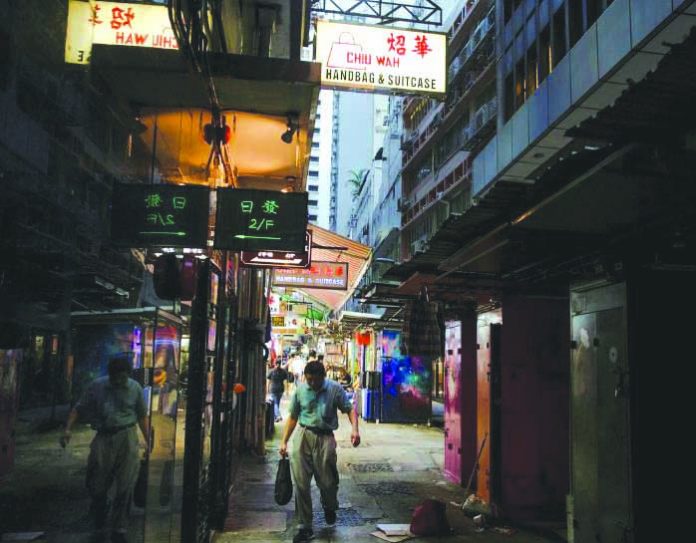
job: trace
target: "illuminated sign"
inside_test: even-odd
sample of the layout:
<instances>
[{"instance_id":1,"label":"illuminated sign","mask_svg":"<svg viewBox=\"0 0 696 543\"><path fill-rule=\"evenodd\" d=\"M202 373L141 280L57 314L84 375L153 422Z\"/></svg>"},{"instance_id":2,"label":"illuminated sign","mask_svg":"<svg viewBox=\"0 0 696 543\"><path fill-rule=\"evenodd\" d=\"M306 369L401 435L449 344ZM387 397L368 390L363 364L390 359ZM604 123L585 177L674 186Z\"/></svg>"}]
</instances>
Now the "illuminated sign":
<instances>
[{"instance_id":1,"label":"illuminated sign","mask_svg":"<svg viewBox=\"0 0 696 543\"><path fill-rule=\"evenodd\" d=\"M215 236L215 248L236 251L279 251L302 252L306 244L308 193L284 193L276 191L245 189L218 189L217 194L217 218Z\"/></svg>"},{"instance_id":2,"label":"illuminated sign","mask_svg":"<svg viewBox=\"0 0 696 543\"><path fill-rule=\"evenodd\" d=\"M272 327L285 327L285 316L272 316Z\"/></svg>"},{"instance_id":3,"label":"illuminated sign","mask_svg":"<svg viewBox=\"0 0 696 543\"><path fill-rule=\"evenodd\" d=\"M113 2L70 0L69 6L65 50L65 62L75 64L89 64L93 44L171 49L178 49L178 44L171 27L167 6L160 4L138 4L126 2Z\"/></svg>"},{"instance_id":4,"label":"illuminated sign","mask_svg":"<svg viewBox=\"0 0 696 543\"><path fill-rule=\"evenodd\" d=\"M275 251L242 251L240 255L241 265L249 267L262 267L303 268L308 267L311 260L311 253L312 235L309 229L306 233L305 247L303 252Z\"/></svg>"},{"instance_id":5,"label":"illuminated sign","mask_svg":"<svg viewBox=\"0 0 696 543\"><path fill-rule=\"evenodd\" d=\"M316 50L316 61L322 63L321 84L326 87L384 91L389 92L400 91L427 94L444 94L446 90L447 66L447 39L445 34L363 25L348 24L324 20L318 20L317 25Z\"/></svg>"},{"instance_id":6,"label":"illuminated sign","mask_svg":"<svg viewBox=\"0 0 696 543\"><path fill-rule=\"evenodd\" d=\"M275 286L340 290L347 290L348 286L348 262L318 262L316 261L311 263L310 267L306 269L276 269L274 273L273 285Z\"/></svg>"},{"instance_id":7,"label":"illuminated sign","mask_svg":"<svg viewBox=\"0 0 696 543\"><path fill-rule=\"evenodd\" d=\"M167 185L115 184L112 197L111 238L116 245L126 247L144 247L153 246L206 248L209 210L209 192L207 187Z\"/></svg>"}]
</instances>

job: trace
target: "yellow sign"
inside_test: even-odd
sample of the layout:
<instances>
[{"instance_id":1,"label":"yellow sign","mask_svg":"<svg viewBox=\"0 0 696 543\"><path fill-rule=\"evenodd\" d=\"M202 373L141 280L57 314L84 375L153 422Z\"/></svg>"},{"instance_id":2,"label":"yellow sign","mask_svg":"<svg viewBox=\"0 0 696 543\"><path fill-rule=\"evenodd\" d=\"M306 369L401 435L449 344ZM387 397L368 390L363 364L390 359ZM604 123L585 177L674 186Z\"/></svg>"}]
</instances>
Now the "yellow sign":
<instances>
[{"instance_id":1,"label":"yellow sign","mask_svg":"<svg viewBox=\"0 0 696 543\"><path fill-rule=\"evenodd\" d=\"M447 73L446 67L447 41L446 34L373 26L340 23L321 19L317 23L316 52L316 61L322 64L321 84L327 87L386 91L391 92L400 91L425 94L445 94Z\"/></svg>"},{"instance_id":2,"label":"yellow sign","mask_svg":"<svg viewBox=\"0 0 696 543\"><path fill-rule=\"evenodd\" d=\"M123 2L113 2L70 0L69 7L65 51L65 62L75 64L89 64L93 44L171 49L178 49L178 44L172 30L166 5L138 4Z\"/></svg>"}]
</instances>

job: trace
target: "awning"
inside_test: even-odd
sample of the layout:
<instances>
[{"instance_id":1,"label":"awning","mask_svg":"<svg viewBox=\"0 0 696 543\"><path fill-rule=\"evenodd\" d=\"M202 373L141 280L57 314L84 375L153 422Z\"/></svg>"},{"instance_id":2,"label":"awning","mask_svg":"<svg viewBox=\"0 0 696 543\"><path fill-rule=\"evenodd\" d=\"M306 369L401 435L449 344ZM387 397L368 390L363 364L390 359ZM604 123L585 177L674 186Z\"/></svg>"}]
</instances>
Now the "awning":
<instances>
[{"instance_id":1,"label":"awning","mask_svg":"<svg viewBox=\"0 0 696 543\"><path fill-rule=\"evenodd\" d=\"M344 332L350 333L360 326L365 325L373 325L381 320L382 316L381 314L366 313L349 311L342 311L338 319Z\"/></svg>"},{"instance_id":2,"label":"awning","mask_svg":"<svg viewBox=\"0 0 696 543\"><path fill-rule=\"evenodd\" d=\"M208 54L210 81L214 84L221 111L230 129L230 141L225 146L225 160L237 187L302 190L306 179L311 142L320 87L320 65L316 63L274 58L218 54ZM166 181L173 183L209 184L211 178L221 178L208 165L211 147L203 140L203 126L211 121L211 106L206 79L200 74L193 73L182 52L159 49L95 45L92 52L91 68L94 78L133 108L144 131L139 136L150 154L155 156L160 170ZM289 145L280 139L288 128L288 117L297 121L297 132Z\"/></svg>"},{"instance_id":3,"label":"awning","mask_svg":"<svg viewBox=\"0 0 696 543\"><path fill-rule=\"evenodd\" d=\"M348 262L348 290L317 289L311 288L296 289L315 299L330 309L336 311L350 298L367 269L370 261L372 252L371 248L350 239L314 225L310 225L308 229L312 231L313 240L312 245L312 262L326 261L331 262Z\"/></svg>"}]
</instances>

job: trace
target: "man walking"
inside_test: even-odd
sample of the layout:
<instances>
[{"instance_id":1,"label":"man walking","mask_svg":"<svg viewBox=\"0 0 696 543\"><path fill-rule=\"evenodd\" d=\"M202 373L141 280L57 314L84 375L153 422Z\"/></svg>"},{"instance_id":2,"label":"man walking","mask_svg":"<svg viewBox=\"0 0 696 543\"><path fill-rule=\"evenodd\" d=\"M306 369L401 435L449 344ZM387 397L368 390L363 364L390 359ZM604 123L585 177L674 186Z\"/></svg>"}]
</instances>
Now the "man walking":
<instances>
[{"instance_id":1,"label":"man walking","mask_svg":"<svg viewBox=\"0 0 696 543\"><path fill-rule=\"evenodd\" d=\"M276 360L274 369L269 372L267 379L270 383L270 392L273 398L274 406L274 419L276 423L282 420L280 412L280 404L284 391L284 384L287 379L288 381L288 372L284 369L281 366L280 360Z\"/></svg>"},{"instance_id":2,"label":"man walking","mask_svg":"<svg viewBox=\"0 0 696 543\"><path fill-rule=\"evenodd\" d=\"M60 441L64 448L70 440L72 427L79 418L87 417L91 419L92 426L97 432L91 444L87 470L87 488L92 500L91 510L96 530L95 536L99 542L108 541L105 535L109 506L107 494L114 484L115 492L112 510L112 524L111 541L115 543L127 542L128 517L134 486L138 476L139 464L137 425L148 443L147 412L143 397L143 389L137 382L129 377L132 367L129 358L123 354L109 360L107 376L94 380L81 399L70 412L64 433Z\"/></svg>"},{"instance_id":3,"label":"man walking","mask_svg":"<svg viewBox=\"0 0 696 543\"><path fill-rule=\"evenodd\" d=\"M307 362L304 370L305 382L299 385L290 402L289 416L280 446L280 456L288 456L288 441L299 423L300 427L296 436L290 461L295 487L295 504L299 530L293 539L293 543L299 543L311 540L314 536L312 524L311 478L315 478L321 494L321 501L327 524L335 524L338 505L337 495L339 480L337 468L336 442L333 433L338 427L337 409L347 414L352 426L351 443L356 448L360 443L360 436L358 426L358 419L345 391L340 384L326 378L325 368L319 361Z\"/></svg>"}]
</instances>

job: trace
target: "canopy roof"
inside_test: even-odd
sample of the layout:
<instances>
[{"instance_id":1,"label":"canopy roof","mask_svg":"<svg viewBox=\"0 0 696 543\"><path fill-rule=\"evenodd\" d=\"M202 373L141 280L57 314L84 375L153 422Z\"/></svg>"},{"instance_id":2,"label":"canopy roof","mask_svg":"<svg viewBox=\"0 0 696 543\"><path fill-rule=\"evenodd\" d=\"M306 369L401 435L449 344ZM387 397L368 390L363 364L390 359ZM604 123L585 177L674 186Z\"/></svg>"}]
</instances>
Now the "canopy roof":
<instances>
[{"instance_id":1,"label":"canopy roof","mask_svg":"<svg viewBox=\"0 0 696 543\"><path fill-rule=\"evenodd\" d=\"M312 231L312 262L328 261L333 262L348 262L348 290L319 289L311 288L299 288L295 289L306 294L332 310L337 311L350 298L369 265L372 252L371 248L348 238L324 229L315 225L309 225L308 229Z\"/></svg>"}]
</instances>

